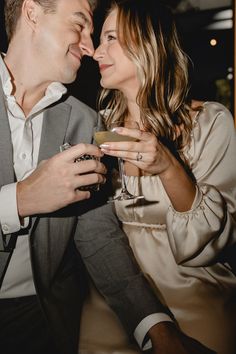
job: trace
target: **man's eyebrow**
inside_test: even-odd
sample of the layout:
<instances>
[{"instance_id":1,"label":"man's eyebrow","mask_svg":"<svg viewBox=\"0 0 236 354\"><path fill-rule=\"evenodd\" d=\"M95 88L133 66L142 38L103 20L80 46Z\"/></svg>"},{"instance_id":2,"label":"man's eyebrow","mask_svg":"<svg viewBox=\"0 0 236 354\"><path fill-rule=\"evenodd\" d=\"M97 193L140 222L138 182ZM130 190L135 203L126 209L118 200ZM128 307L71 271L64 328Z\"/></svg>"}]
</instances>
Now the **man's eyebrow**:
<instances>
[{"instance_id":1,"label":"man's eyebrow","mask_svg":"<svg viewBox=\"0 0 236 354\"><path fill-rule=\"evenodd\" d=\"M91 25L91 22L86 16L83 12L76 12L72 15L75 17L82 19L86 24Z\"/></svg>"}]
</instances>

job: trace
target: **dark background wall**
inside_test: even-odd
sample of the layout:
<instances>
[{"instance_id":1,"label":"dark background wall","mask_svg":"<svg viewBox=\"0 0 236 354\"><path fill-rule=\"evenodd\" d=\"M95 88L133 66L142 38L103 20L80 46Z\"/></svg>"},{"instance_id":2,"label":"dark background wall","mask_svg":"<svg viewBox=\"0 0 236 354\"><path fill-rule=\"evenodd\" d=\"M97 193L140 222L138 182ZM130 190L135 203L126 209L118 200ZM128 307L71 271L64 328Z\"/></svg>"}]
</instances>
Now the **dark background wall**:
<instances>
[{"instance_id":1,"label":"dark background wall","mask_svg":"<svg viewBox=\"0 0 236 354\"><path fill-rule=\"evenodd\" d=\"M193 67L191 71L192 94L195 99L208 100L217 100L225 104L233 113L233 79L234 47L233 28L227 28L209 29L209 25L216 23L215 18L219 12L232 8L229 6L225 7L227 0L218 1L218 7L210 8L205 8L207 1L203 2L204 10L193 5L201 2L200 0L164 0L171 6L175 12L182 43L184 49L191 59L193 63ZM84 58L82 66L79 71L77 79L74 83L68 86L71 93L92 107L96 109L96 99L99 88L99 74L96 63L90 58ZM100 0L99 6L94 15L94 23L95 25L94 38L95 47L98 43L101 27L104 17L106 8L109 4L111 0ZM7 47L7 41L4 26L3 5L5 0L0 0L0 51L6 51ZM210 39L217 39L217 46L210 45ZM216 3L212 0L209 4Z\"/></svg>"},{"instance_id":2,"label":"dark background wall","mask_svg":"<svg viewBox=\"0 0 236 354\"><path fill-rule=\"evenodd\" d=\"M5 51L7 47L7 41L4 26L4 0L0 0L0 49L1 51Z\"/></svg>"},{"instance_id":3,"label":"dark background wall","mask_svg":"<svg viewBox=\"0 0 236 354\"><path fill-rule=\"evenodd\" d=\"M205 100L216 100L225 104L233 113L234 99L234 45L233 26L230 27L230 23L233 23L233 19L221 20L216 19L223 14L229 14L232 9L228 8L219 8L196 12L195 11L178 14L177 19L179 23L179 29L182 36L182 43L185 51L191 59L193 64L192 71L192 94L194 98ZM210 44L213 39L218 43L214 46Z\"/></svg>"}]
</instances>

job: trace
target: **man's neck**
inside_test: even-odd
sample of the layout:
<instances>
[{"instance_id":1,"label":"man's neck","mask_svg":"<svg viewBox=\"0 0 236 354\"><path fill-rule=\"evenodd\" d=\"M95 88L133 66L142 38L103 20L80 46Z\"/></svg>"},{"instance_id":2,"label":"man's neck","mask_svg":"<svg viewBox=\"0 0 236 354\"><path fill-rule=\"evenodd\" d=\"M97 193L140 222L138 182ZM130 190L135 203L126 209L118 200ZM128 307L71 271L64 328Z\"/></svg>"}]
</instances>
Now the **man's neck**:
<instances>
[{"instance_id":1,"label":"man's neck","mask_svg":"<svg viewBox=\"0 0 236 354\"><path fill-rule=\"evenodd\" d=\"M29 88L25 88L21 83L15 86L17 87L17 88L14 95L18 104L22 109L26 117L27 116L28 116L31 111L36 104L40 101L45 94L46 87L38 87L40 88L35 87Z\"/></svg>"},{"instance_id":2,"label":"man's neck","mask_svg":"<svg viewBox=\"0 0 236 354\"><path fill-rule=\"evenodd\" d=\"M36 76L32 66L31 67L31 63L24 58L22 58L23 60L19 60L15 61L16 56L9 50L4 59L6 65L8 69L12 79L13 91L12 93L15 97L17 102L22 109L26 116L29 114L32 109L42 98L45 94L45 92L50 82L40 82L39 78Z\"/></svg>"}]
</instances>

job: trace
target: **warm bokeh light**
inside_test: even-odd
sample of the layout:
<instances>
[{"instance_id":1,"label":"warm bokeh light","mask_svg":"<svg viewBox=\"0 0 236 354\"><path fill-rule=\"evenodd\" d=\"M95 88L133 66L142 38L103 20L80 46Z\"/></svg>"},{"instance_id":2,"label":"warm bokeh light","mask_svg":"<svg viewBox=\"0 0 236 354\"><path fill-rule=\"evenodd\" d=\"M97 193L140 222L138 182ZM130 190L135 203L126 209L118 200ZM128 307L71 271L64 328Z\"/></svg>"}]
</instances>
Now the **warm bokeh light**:
<instances>
[{"instance_id":1,"label":"warm bokeh light","mask_svg":"<svg viewBox=\"0 0 236 354\"><path fill-rule=\"evenodd\" d=\"M213 38L210 40L210 45L212 46L216 46L217 44L217 40Z\"/></svg>"}]
</instances>

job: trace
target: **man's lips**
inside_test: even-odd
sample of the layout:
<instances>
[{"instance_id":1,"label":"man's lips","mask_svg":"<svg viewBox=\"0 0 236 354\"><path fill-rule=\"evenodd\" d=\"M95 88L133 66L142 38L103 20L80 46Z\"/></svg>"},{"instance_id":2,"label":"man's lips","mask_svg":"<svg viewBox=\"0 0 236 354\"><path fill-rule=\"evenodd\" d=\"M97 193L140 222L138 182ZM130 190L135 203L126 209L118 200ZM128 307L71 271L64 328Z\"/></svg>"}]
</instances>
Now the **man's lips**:
<instances>
[{"instance_id":1,"label":"man's lips","mask_svg":"<svg viewBox=\"0 0 236 354\"><path fill-rule=\"evenodd\" d=\"M102 64L100 65L99 66L100 72L101 72L111 67L113 65L111 64Z\"/></svg>"},{"instance_id":2,"label":"man's lips","mask_svg":"<svg viewBox=\"0 0 236 354\"><path fill-rule=\"evenodd\" d=\"M80 63L81 61L81 54L78 52L71 50L70 49L70 54L72 54Z\"/></svg>"}]
</instances>

